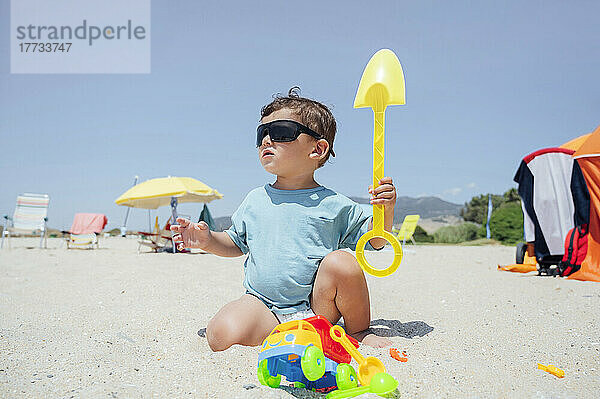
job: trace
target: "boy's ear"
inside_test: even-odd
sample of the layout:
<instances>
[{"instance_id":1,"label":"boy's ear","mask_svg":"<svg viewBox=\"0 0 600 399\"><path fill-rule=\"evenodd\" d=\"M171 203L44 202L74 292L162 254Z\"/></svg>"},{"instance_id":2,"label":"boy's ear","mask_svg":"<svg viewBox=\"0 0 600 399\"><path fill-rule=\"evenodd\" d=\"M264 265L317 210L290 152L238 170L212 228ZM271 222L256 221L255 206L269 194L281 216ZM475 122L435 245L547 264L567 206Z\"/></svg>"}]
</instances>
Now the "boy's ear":
<instances>
[{"instance_id":1,"label":"boy's ear","mask_svg":"<svg viewBox=\"0 0 600 399\"><path fill-rule=\"evenodd\" d=\"M320 139L316 141L315 146L311 154L310 155L311 157L320 158L324 157L328 152L329 150L329 143L324 139Z\"/></svg>"}]
</instances>

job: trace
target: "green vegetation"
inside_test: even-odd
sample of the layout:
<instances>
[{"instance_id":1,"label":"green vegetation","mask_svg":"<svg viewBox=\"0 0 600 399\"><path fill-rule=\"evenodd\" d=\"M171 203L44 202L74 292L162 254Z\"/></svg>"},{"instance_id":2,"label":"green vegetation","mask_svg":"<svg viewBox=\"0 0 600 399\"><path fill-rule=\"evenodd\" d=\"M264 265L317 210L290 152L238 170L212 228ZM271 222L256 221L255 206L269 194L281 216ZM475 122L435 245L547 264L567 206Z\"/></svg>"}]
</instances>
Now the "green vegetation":
<instances>
[{"instance_id":1,"label":"green vegetation","mask_svg":"<svg viewBox=\"0 0 600 399\"><path fill-rule=\"evenodd\" d=\"M512 244L523 239L523 216L520 203L520 198L516 189L512 188L502 195L492 195L493 212L490 221L490 226L491 238L506 244ZM488 194L483 194L473 197L465 206L461 212L461 215L466 222L472 222L480 225L477 232L478 237L485 237L486 233L486 229L485 224L487 220Z\"/></svg>"},{"instance_id":2,"label":"green vegetation","mask_svg":"<svg viewBox=\"0 0 600 399\"><path fill-rule=\"evenodd\" d=\"M493 211L490 222L491 237L505 244L513 244L523 239L523 215L521 207L518 202L508 202L503 204L497 209Z\"/></svg>"},{"instance_id":3,"label":"green vegetation","mask_svg":"<svg viewBox=\"0 0 600 399\"><path fill-rule=\"evenodd\" d=\"M472 198L470 202L466 203L463 209L461 210L460 215L466 221L475 223L480 225L485 224L487 219L488 199L488 194L483 194ZM520 198L516 189L512 188L502 195L492 194L492 204L494 210L498 209L503 203L516 203L520 204Z\"/></svg>"},{"instance_id":4,"label":"green vegetation","mask_svg":"<svg viewBox=\"0 0 600 399\"><path fill-rule=\"evenodd\" d=\"M461 210L460 215L465 221L475 223L479 225L483 225L487 219L488 199L488 194L483 194L472 198L470 202L465 203L465 207ZM499 195L492 195L492 204L494 209L498 207L503 201L503 197Z\"/></svg>"},{"instance_id":5,"label":"green vegetation","mask_svg":"<svg viewBox=\"0 0 600 399\"><path fill-rule=\"evenodd\" d=\"M109 231L107 232L112 236L119 236L121 233L120 228L115 228Z\"/></svg>"},{"instance_id":6,"label":"green vegetation","mask_svg":"<svg viewBox=\"0 0 600 399\"><path fill-rule=\"evenodd\" d=\"M420 243L429 243L434 242L434 240L433 236L429 235L421 226L417 225L415 231L413 235L415 242Z\"/></svg>"},{"instance_id":7,"label":"green vegetation","mask_svg":"<svg viewBox=\"0 0 600 399\"><path fill-rule=\"evenodd\" d=\"M492 239L481 238L474 240L461 243L458 245L465 246L474 246L493 245L497 245L501 244L500 242Z\"/></svg>"},{"instance_id":8,"label":"green vegetation","mask_svg":"<svg viewBox=\"0 0 600 399\"><path fill-rule=\"evenodd\" d=\"M480 229L478 225L470 222L466 222L459 225L441 227L433 234L434 242L437 243L461 243L467 241L471 241L480 238L479 233Z\"/></svg>"},{"instance_id":9,"label":"green vegetation","mask_svg":"<svg viewBox=\"0 0 600 399\"><path fill-rule=\"evenodd\" d=\"M46 235L51 238L53 238L64 237L64 233L60 230L52 228L47 228ZM39 236L39 232L37 235L38 237ZM31 236L36 236L35 234Z\"/></svg>"},{"instance_id":10,"label":"green vegetation","mask_svg":"<svg viewBox=\"0 0 600 399\"><path fill-rule=\"evenodd\" d=\"M452 244L461 243L465 245L480 245L499 242L503 244L513 244L521 240L523 236L523 216L519 196L516 188L512 188L501 195L491 194L493 208L490 223L491 240L485 240L488 205L488 193L473 197L464 207L460 214L466 222L459 225L442 227L433 234L434 243L448 243Z\"/></svg>"}]
</instances>

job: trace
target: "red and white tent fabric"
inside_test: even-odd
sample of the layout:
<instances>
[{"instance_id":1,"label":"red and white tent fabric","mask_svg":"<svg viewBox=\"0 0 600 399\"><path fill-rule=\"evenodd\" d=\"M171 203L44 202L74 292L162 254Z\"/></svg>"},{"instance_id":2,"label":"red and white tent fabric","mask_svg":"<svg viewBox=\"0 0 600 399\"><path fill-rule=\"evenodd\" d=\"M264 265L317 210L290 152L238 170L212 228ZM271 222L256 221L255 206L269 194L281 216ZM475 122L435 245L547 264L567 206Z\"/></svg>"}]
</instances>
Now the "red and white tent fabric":
<instances>
[{"instance_id":1,"label":"red and white tent fabric","mask_svg":"<svg viewBox=\"0 0 600 399\"><path fill-rule=\"evenodd\" d=\"M549 256L560 257L564 254L564 240L569 230L576 226L587 222L589 214L589 195L582 172L577 163L572 158L573 150L561 148L547 148L535 152L525 157L522 161L513 180L518 183L518 191L521 198L524 217L524 230L526 242L535 242L535 253L539 263Z\"/></svg>"}]
</instances>

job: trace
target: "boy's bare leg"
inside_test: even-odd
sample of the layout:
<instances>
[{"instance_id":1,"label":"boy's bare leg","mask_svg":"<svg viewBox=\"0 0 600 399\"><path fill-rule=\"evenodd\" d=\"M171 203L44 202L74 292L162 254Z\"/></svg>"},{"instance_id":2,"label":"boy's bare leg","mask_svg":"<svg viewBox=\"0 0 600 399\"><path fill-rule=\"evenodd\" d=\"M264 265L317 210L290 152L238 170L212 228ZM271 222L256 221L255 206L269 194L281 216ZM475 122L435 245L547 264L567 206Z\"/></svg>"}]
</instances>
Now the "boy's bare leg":
<instances>
[{"instance_id":1,"label":"boy's bare leg","mask_svg":"<svg viewBox=\"0 0 600 399\"><path fill-rule=\"evenodd\" d=\"M364 274L355 257L346 251L337 250L329 254L322 260L317 273L311 300L311 305L314 312L324 316L333 324L337 323L343 315L346 332L364 344L375 347L384 347L389 346L393 343L387 338L377 336L370 332L370 305L368 289Z\"/></svg>"},{"instance_id":2,"label":"boy's bare leg","mask_svg":"<svg viewBox=\"0 0 600 399\"><path fill-rule=\"evenodd\" d=\"M261 344L264 339L278 323L278 321L271 311L257 298L249 294L245 294L240 298L227 304L219 310L216 314L209 322L206 329L206 336L211 350L215 351L222 351L235 344L250 346L256 346Z\"/></svg>"}]
</instances>

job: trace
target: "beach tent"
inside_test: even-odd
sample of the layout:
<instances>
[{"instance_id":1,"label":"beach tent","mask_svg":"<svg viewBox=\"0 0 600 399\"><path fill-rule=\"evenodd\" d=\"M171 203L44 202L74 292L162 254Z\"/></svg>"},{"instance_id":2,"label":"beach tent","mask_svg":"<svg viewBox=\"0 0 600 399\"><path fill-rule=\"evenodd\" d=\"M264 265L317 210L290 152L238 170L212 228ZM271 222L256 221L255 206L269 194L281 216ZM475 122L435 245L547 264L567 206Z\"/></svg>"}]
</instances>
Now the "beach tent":
<instances>
[{"instance_id":1,"label":"beach tent","mask_svg":"<svg viewBox=\"0 0 600 399\"><path fill-rule=\"evenodd\" d=\"M586 134L571 140L561 145L560 148L568 149L574 151L575 151L580 148L583 143L590 137L592 133L587 133L589 134Z\"/></svg>"},{"instance_id":2,"label":"beach tent","mask_svg":"<svg viewBox=\"0 0 600 399\"><path fill-rule=\"evenodd\" d=\"M513 180L518 183L518 190L523 208L525 241L534 243L535 255L539 268L540 273L552 274L556 272L556 266L562 258L564 251L564 241L568 231L577 225L586 224L589 213L589 197L583 175L578 165L572 158L573 150L561 148L546 148L527 155L522 161Z\"/></svg>"},{"instance_id":3,"label":"beach tent","mask_svg":"<svg viewBox=\"0 0 600 399\"><path fill-rule=\"evenodd\" d=\"M600 282L600 125L594 132L572 139L559 147L542 149L526 156L522 161L514 178L519 185L518 191L521 198L524 217L524 231L525 239L529 244L525 247L521 243L517 247L517 264L503 267L499 265L499 270L523 272L533 271L529 261L537 262L539 273L555 274L558 263L564 253L564 243L568 232L571 228L584 224L589 224L587 239L588 247L587 254L579 270L567 277L573 279ZM528 255L524 256L522 248L527 248ZM534 250L535 254L528 252Z\"/></svg>"},{"instance_id":4,"label":"beach tent","mask_svg":"<svg viewBox=\"0 0 600 399\"><path fill-rule=\"evenodd\" d=\"M600 125L575 149L573 156L579 166L585 179L589 193L590 199L589 222L588 247L587 255L583 262L580 270L570 275L569 278L573 279L600 282ZM573 142L565 143L567 145Z\"/></svg>"}]
</instances>

